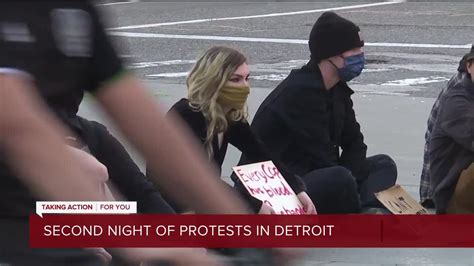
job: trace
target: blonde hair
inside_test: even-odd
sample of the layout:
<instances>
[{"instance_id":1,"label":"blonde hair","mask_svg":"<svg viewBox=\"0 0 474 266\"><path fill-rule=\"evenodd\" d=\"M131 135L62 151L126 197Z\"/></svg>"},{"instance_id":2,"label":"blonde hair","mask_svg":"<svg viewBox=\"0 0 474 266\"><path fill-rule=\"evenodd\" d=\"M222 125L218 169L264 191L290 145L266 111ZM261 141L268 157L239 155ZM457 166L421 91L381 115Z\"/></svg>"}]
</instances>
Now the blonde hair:
<instances>
[{"instance_id":1,"label":"blonde hair","mask_svg":"<svg viewBox=\"0 0 474 266\"><path fill-rule=\"evenodd\" d=\"M217 98L220 91L230 79L232 75L238 67L247 62L246 57L238 51L232 48L221 46L216 46L209 49L199 58L189 74L186 81L188 89L188 98L190 106L194 109L201 112L205 118L207 126L206 137L204 145L210 159L213 155L212 142L213 137L222 132L227 130L229 121L239 121L247 119L247 108L245 107L239 110L234 109L226 114L221 105L217 102Z\"/></svg>"}]
</instances>

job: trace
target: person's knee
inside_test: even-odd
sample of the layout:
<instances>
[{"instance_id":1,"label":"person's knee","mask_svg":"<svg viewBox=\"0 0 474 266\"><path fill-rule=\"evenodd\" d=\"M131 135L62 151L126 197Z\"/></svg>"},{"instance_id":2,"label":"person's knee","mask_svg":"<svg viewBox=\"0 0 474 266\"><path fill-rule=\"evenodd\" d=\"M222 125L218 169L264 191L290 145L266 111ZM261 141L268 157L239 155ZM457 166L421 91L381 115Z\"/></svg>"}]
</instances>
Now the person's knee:
<instances>
[{"instance_id":1,"label":"person's knee","mask_svg":"<svg viewBox=\"0 0 474 266\"><path fill-rule=\"evenodd\" d=\"M391 180L393 184L395 184L398 173L397 172L397 166L394 160L388 155L384 154L380 154L380 155L373 156L373 162L377 164L377 168L381 169L385 169L387 171L391 173L391 175L389 175L385 178L391 178L394 180Z\"/></svg>"},{"instance_id":2,"label":"person's knee","mask_svg":"<svg viewBox=\"0 0 474 266\"><path fill-rule=\"evenodd\" d=\"M304 176L303 178L307 186L309 191L315 191L321 193L320 188L324 186L324 191L328 193L334 193L338 194L342 191L353 191L357 194L357 185L355 177L352 174L347 168L340 166L335 166L316 170Z\"/></svg>"},{"instance_id":3,"label":"person's knee","mask_svg":"<svg viewBox=\"0 0 474 266\"><path fill-rule=\"evenodd\" d=\"M313 200L319 213L329 214L342 213L358 213L360 209L360 202L357 187L356 179L349 170L341 166L336 166L317 170L306 176L305 177L307 181L308 189L310 192L310 196ZM317 180L317 182L310 182L313 180Z\"/></svg>"},{"instance_id":4,"label":"person's knee","mask_svg":"<svg viewBox=\"0 0 474 266\"><path fill-rule=\"evenodd\" d=\"M360 210L360 203L356 179L349 170L343 167L339 167L334 170L334 188L339 196L339 204L341 209L340 212L343 213L358 213Z\"/></svg>"},{"instance_id":5,"label":"person's knee","mask_svg":"<svg viewBox=\"0 0 474 266\"><path fill-rule=\"evenodd\" d=\"M347 186L352 187L350 186L356 187L357 185L355 177L352 174L347 168L340 166L335 166L337 167L333 167L332 171L333 181L336 185Z\"/></svg>"},{"instance_id":6,"label":"person's knee","mask_svg":"<svg viewBox=\"0 0 474 266\"><path fill-rule=\"evenodd\" d=\"M396 170L397 168L395 161L388 155L384 154L381 154L374 156L375 162L379 165L384 166L382 167L392 168Z\"/></svg>"}]
</instances>

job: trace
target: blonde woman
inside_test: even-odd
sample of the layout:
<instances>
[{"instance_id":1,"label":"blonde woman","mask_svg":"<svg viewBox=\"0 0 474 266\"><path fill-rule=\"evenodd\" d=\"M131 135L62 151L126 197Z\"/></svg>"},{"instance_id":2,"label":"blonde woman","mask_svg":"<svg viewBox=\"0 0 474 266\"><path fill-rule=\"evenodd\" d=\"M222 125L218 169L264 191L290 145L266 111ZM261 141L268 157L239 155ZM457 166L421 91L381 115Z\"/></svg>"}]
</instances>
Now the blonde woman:
<instances>
[{"instance_id":1,"label":"blonde woman","mask_svg":"<svg viewBox=\"0 0 474 266\"><path fill-rule=\"evenodd\" d=\"M175 104L171 110L177 112L189 126L195 135L201 142L209 157L220 169L224 160L228 144L232 144L254 162L264 161L273 159L252 132L247 119L247 111L246 102L249 91L249 68L246 57L238 51L228 47L217 46L209 49L199 58L189 74L187 79L188 95L187 99L182 99ZM306 193L303 181L298 177L288 172L277 161L273 160L304 206L307 214L316 214L313 203ZM274 213L271 207L247 195L254 210L262 214ZM237 181L237 187L245 194L245 189Z\"/></svg>"}]
</instances>

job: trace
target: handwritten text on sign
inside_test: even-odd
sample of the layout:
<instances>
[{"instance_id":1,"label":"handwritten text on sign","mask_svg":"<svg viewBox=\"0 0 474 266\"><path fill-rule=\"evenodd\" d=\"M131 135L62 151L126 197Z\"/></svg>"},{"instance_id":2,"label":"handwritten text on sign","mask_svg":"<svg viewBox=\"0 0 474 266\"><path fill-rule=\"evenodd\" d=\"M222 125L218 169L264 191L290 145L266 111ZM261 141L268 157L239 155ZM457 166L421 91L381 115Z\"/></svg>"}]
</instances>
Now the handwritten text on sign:
<instances>
[{"instance_id":1,"label":"handwritten text on sign","mask_svg":"<svg viewBox=\"0 0 474 266\"><path fill-rule=\"evenodd\" d=\"M263 162L234 167L233 168L234 171L250 195L264 202L273 208L277 214L304 214L304 208L294 192L280 173L274 164L270 161Z\"/></svg>"}]
</instances>

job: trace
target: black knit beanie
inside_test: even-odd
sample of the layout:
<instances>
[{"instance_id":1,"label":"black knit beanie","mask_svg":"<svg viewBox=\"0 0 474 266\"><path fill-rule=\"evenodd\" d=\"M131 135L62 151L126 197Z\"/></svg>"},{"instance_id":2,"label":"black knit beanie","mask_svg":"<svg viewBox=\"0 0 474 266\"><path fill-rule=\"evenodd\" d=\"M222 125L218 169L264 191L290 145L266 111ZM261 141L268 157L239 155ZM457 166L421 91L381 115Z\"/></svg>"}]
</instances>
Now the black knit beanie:
<instances>
[{"instance_id":1,"label":"black knit beanie","mask_svg":"<svg viewBox=\"0 0 474 266\"><path fill-rule=\"evenodd\" d=\"M311 59L317 62L327 58L341 54L344 52L355 48L364 46L364 41L361 40L359 34L360 28L352 22L339 16L333 12L324 12L315 23L311 31L308 44L311 54Z\"/></svg>"}]
</instances>

